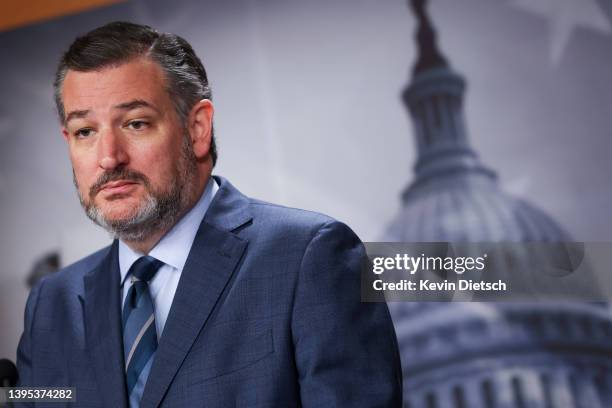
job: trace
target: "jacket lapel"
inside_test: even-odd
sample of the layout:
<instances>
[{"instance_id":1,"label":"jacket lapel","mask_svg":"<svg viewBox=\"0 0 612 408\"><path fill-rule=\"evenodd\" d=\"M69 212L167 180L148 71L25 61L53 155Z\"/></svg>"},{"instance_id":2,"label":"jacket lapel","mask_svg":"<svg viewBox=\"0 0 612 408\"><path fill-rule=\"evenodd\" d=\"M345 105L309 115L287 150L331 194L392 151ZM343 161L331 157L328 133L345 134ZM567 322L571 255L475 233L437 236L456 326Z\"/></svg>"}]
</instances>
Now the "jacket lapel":
<instances>
[{"instance_id":1,"label":"jacket lapel","mask_svg":"<svg viewBox=\"0 0 612 408\"><path fill-rule=\"evenodd\" d=\"M246 199L224 179L216 178L220 186L206 215L200 226L182 273L147 382L141 403L142 408L158 406L196 338L203 328L246 249L247 241L231 232L251 220L247 206Z\"/></svg>"},{"instance_id":2,"label":"jacket lapel","mask_svg":"<svg viewBox=\"0 0 612 408\"><path fill-rule=\"evenodd\" d=\"M85 326L87 346L94 368L99 390L107 407L127 407L127 399L125 385L122 338L120 322L121 311L120 286L120 276L118 260L118 245L116 240L106 256L99 265L84 277L85 296L84 301Z\"/></svg>"}]
</instances>

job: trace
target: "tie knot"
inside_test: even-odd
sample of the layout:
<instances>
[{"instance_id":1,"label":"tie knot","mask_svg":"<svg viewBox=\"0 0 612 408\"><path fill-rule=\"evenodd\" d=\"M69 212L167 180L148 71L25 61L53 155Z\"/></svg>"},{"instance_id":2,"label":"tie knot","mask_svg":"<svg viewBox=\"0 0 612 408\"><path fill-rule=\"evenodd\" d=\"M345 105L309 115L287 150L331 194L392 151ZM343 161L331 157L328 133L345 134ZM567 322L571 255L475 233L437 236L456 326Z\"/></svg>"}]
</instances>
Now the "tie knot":
<instances>
[{"instance_id":1,"label":"tie knot","mask_svg":"<svg viewBox=\"0 0 612 408\"><path fill-rule=\"evenodd\" d=\"M129 277L131 274L132 279L135 280L147 282L150 281L158 270L164 263L150 256L143 256L138 258L130 268L128 275Z\"/></svg>"}]
</instances>

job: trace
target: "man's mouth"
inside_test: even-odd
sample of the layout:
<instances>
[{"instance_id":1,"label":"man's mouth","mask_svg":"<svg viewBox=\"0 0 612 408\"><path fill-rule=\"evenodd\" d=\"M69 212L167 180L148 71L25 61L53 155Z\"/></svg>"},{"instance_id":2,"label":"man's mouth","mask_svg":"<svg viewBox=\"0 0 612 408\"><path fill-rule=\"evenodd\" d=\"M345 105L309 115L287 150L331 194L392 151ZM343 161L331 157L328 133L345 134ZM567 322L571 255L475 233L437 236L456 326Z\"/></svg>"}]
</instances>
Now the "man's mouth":
<instances>
[{"instance_id":1,"label":"man's mouth","mask_svg":"<svg viewBox=\"0 0 612 408\"><path fill-rule=\"evenodd\" d=\"M137 183L133 181L127 180L117 180L119 181L114 181L106 183L100 188L100 192L110 195L126 193L134 187Z\"/></svg>"}]
</instances>

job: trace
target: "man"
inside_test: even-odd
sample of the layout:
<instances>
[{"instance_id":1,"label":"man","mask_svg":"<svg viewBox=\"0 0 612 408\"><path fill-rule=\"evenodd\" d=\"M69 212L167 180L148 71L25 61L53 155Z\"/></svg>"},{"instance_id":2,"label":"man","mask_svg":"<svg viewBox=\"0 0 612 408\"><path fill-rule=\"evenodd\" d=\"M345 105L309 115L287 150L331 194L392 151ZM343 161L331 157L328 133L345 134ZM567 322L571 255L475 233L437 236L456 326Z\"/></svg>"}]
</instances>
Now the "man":
<instances>
[{"instance_id":1,"label":"man","mask_svg":"<svg viewBox=\"0 0 612 408\"><path fill-rule=\"evenodd\" d=\"M360 264L364 251L361 243L348 227L323 215L277 206L245 197L223 178L211 175L217 156L213 134L213 105L204 67L190 45L180 37L130 23L110 23L75 40L60 62L55 83L56 100L64 138L68 145L77 191L87 216L116 236L112 245L43 280L31 291L26 308L25 327L17 352L21 386L76 386L77 406L106 407L399 407L401 403L401 369L394 332L385 303L360 303Z\"/></svg>"}]
</instances>

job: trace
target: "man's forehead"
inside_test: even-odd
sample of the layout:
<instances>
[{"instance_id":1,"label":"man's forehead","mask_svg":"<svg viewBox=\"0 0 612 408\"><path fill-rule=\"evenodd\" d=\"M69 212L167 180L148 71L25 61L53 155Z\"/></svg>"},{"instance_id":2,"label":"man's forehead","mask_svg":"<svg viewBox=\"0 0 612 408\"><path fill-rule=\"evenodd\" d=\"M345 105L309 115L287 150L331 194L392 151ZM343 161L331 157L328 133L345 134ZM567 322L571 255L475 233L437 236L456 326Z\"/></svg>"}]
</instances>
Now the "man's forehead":
<instances>
[{"instance_id":1,"label":"man's forehead","mask_svg":"<svg viewBox=\"0 0 612 408\"><path fill-rule=\"evenodd\" d=\"M97 107L112 106L137 100L145 101L152 105L160 104L159 98L165 94L166 85L163 73L159 65L146 58L139 58L122 64L106 67L93 71L82 71L68 70L62 85L62 97L66 111L73 109L92 109Z\"/></svg>"}]
</instances>

